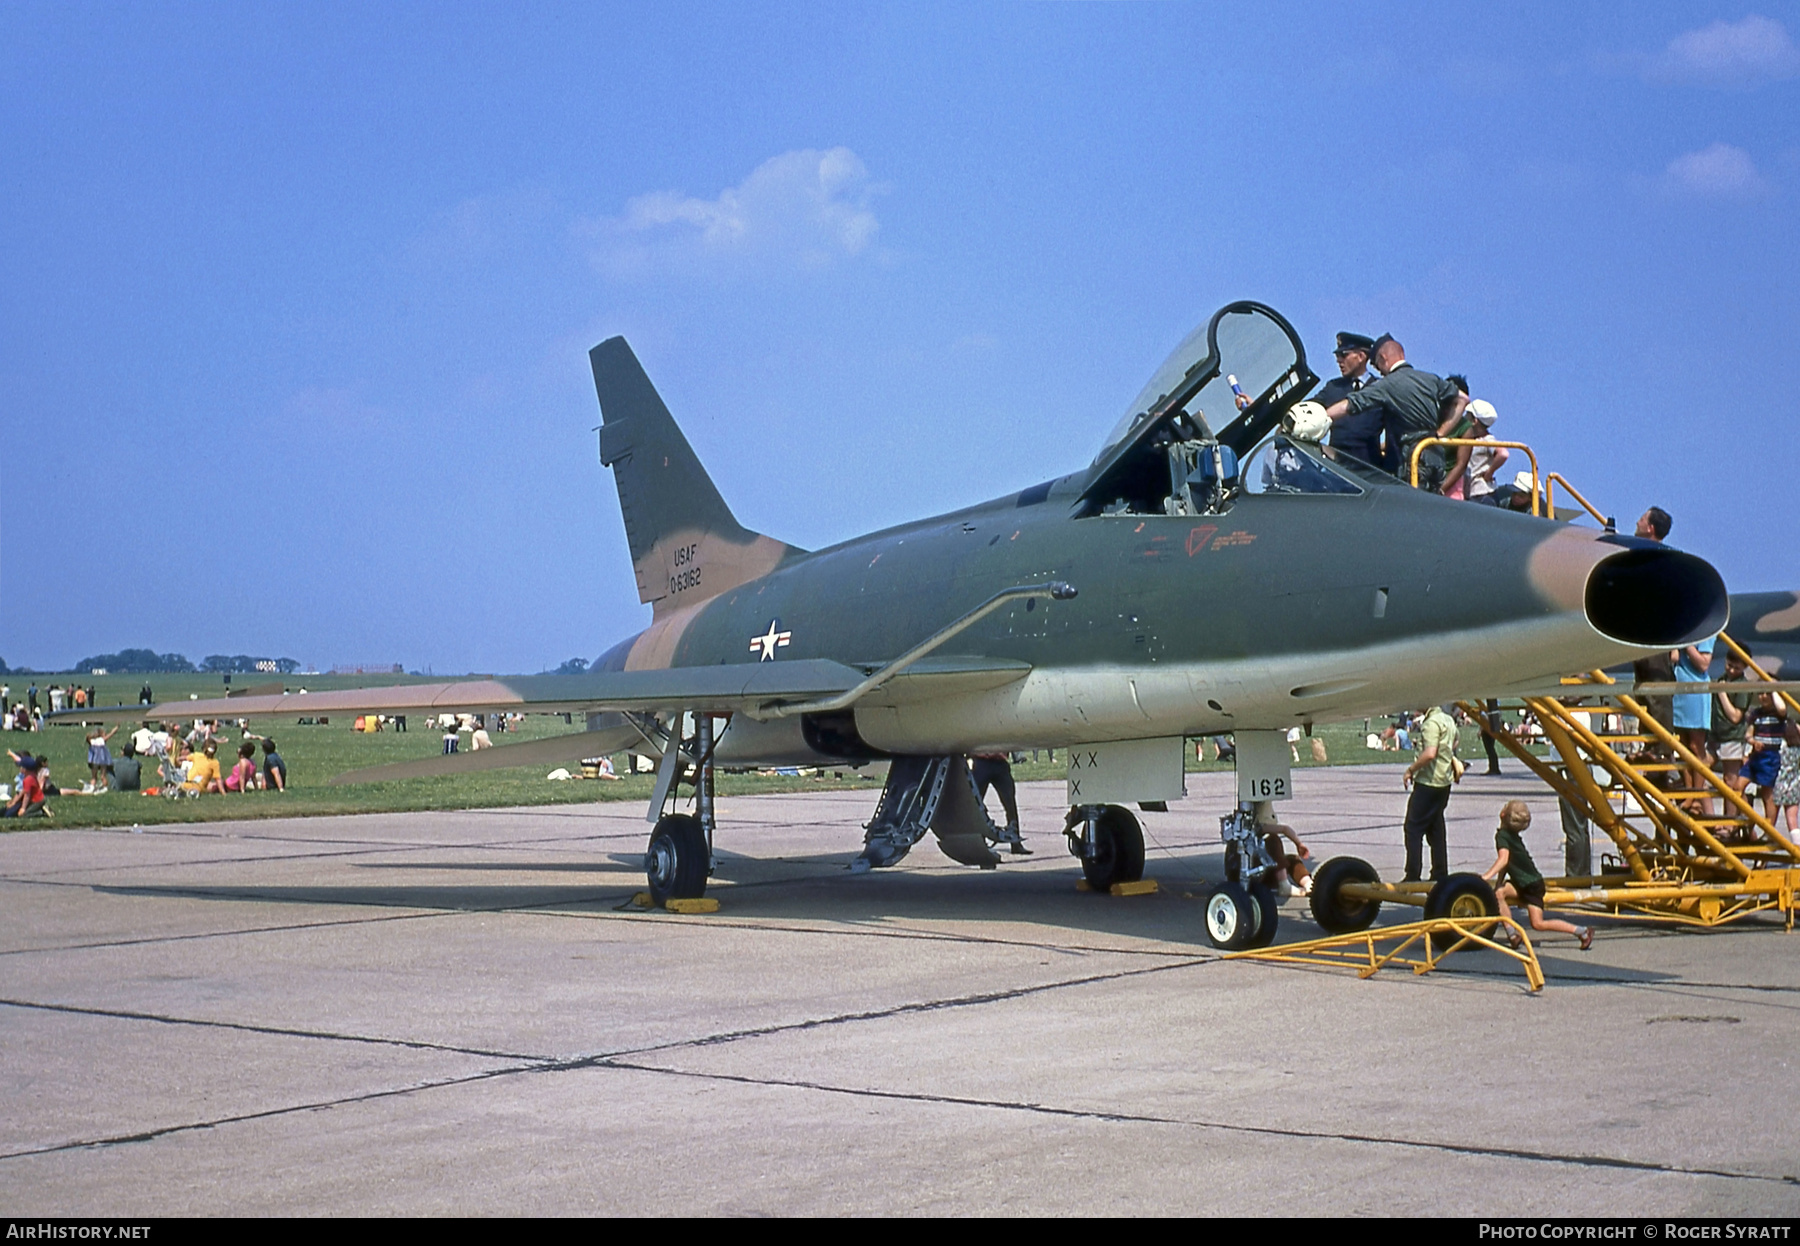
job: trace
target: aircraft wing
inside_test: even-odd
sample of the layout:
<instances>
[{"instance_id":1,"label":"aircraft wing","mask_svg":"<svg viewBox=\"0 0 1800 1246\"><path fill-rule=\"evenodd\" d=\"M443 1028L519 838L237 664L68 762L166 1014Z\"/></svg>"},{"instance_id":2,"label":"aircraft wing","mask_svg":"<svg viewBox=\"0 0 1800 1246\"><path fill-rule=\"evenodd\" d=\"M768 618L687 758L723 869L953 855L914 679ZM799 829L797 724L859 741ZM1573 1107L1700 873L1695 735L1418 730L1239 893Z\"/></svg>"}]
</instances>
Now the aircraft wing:
<instances>
[{"instance_id":1,"label":"aircraft wing","mask_svg":"<svg viewBox=\"0 0 1800 1246\"><path fill-rule=\"evenodd\" d=\"M413 713L423 714L496 712L581 713L604 711L708 710L717 713L754 709L772 702L803 701L845 693L863 681L875 666L859 667L827 659L801 660L562 675L538 675L312 692L255 693L200 700L163 701L152 706L120 706L67 710L51 716L52 720L95 722ZM931 657L917 663L866 698L869 705L891 705L914 699L995 687L1021 678L1031 669L1028 663L975 657Z\"/></svg>"}]
</instances>

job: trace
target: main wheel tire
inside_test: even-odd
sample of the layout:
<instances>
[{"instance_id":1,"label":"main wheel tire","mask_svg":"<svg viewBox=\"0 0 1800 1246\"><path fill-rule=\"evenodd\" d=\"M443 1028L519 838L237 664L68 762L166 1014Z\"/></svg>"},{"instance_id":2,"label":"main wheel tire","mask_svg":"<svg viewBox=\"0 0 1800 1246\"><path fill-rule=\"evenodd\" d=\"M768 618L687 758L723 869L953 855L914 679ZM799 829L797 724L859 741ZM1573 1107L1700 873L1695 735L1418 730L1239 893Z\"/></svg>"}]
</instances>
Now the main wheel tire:
<instances>
[{"instance_id":1,"label":"main wheel tire","mask_svg":"<svg viewBox=\"0 0 1800 1246\"><path fill-rule=\"evenodd\" d=\"M1257 948L1269 946L1274 940L1279 924L1279 901L1274 890L1267 882L1259 881L1249 888L1249 894L1257 906L1259 922L1247 946Z\"/></svg>"},{"instance_id":2,"label":"main wheel tire","mask_svg":"<svg viewBox=\"0 0 1800 1246\"><path fill-rule=\"evenodd\" d=\"M1493 887L1481 876L1471 873L1457 873L1449 876L1435 884L1427 895L1424 911L1425 919L1448 917L1461 919L1499 916L1499 905ZM1434 946L1442 953L1460 941L1460 937L1449 934L1433 935ZM1487 924L1477 928L1480 934L1491 937L1495 926Z\"/></svg>"},{"instance_id":3,"label":"main wheel tire","mask_svg":"<svg viewBox=\"0 0 1800 1246\"><path fill-rule=\"evenodd\" d=\"M1255 936L1261 921L1256 902L1242 886L1233 882L1223 882L1208 898L1205 911L1207 932L1210 942L1219 949L1233 951L1247 947Z\"/></svg>"},{"instance_id":4,"label":"main wheel tire","mask_svg":"<svg viewBox=\"0 0 1800 1246\"><path fill-rule=\"evenodd\" d=\"M1379 884L1379 873L1366 862L1354 857L1337 857L1326 862L1315 871L1310 904L1311 912L1318 924L1330 934L1360 932L1373 924L1381 909L1381 901L1346 898L1339 893L1346 884Z\"/></svg>"},{"instance_id":5,"label":"main wheel tire","mask_svg":"<svg viewBox=\"0 0 1800 1246\"><path fill-rule=\"evenodd\" d=\"M1144 875L1145 849L1141 826L1129 810L1117 805L1107 805L1099 812L1096 830L1096 851L1094 856L1082 858L1083 873L1090 887L1097 891L1107 891L1114 883L1138 881Z\"/></svg>"},{"instance_id":6,"label":"main wheel tire","mask_svg":"<svg viewBox=\"0 0 1800 1246\"><path fill-rule=\"evenodd\" d=\"M709 854L704 830L698 819L689 815L671 814L660 819L654 828L645 857L645 866L651 900L659 906L671 899L694 899L704 896L709 868Z\"/></svg>"}]
</instances>

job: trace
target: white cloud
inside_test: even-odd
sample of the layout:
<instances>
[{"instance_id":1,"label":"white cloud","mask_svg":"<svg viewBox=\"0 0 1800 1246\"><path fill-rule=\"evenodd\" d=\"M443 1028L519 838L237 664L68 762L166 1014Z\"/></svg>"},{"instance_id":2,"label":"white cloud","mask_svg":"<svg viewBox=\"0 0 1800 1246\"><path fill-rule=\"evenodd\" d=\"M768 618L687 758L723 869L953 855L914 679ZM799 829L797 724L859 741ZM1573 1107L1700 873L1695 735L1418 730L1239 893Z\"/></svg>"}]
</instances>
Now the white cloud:
<instances>
[{"instance_id":1,"label":"white cloud","mask_svg":"<svg viewBox=\"0 0 1800 1246\"><path fill-rule=\"evenodd\" d=\"M879 225L869 203L879 190L860 159L846 147L825 150L803 149L782 153L762 163L740 183L707 200L672 191L657 191L630 199L620 216L580 222L576 228L593 242L593 261L605 271L622 277L675 268L764 265L815 270L865 254L874 242Z\"/></svg>"},{"instance_id":2,"label":"white cloud","mask_svg":"<svg viewBox=\"0 0 1800 1246\"><path fill-rule=\"evenodd\" d=\"M1661 184L1666 192L1691 197L1726 198L1750 198L1764 193L1769 187L1749 154L1740 148L1723 143L1714 143L1709 147L1677 157L1665 168Z\"/></svg>"},{"instance_id":3,"label":"white cloud","mask_svg":"<svg viewBox=\"0 0 1800 1246\"><path fill-rule=\"evenodd\" d=\"M1672 38L1662 54L1647 64L1647 76L1654 80L1743 87L1800 74L1800 54L1781 21L1752 14L1737 22L1718 21Z\"/></svg>"}]
</instances>

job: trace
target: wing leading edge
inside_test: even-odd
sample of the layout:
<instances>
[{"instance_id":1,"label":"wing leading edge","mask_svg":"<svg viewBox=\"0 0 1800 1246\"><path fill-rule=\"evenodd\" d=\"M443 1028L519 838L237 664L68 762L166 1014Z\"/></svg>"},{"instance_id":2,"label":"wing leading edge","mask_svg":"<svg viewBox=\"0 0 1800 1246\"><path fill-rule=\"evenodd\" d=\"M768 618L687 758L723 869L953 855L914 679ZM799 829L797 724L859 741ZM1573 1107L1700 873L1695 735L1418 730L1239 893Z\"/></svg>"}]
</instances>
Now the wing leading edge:
<instances>
[{"instance_id":1,"label":"wing leading edge","mask_svg":"<svg viewBox=\"0 0 1800 1246\"><path fill-rule=\"evenodd\" d=\"M866 679L870 671L824 658L792 661L562 675L543 675L328 691L252 695L61 711L50 718L59 721L110 722L189 718L214 719L365 714L494 712L585 713L609 710L633 711L696 710L719 713L754 712L768 703L829 697L847 692ZM920 661L867 698L870 704L891 704L893 699L981 690L1021 679L1031 668L1027 663L983 658L941 657Z\"/></svg>"}]
</instances>

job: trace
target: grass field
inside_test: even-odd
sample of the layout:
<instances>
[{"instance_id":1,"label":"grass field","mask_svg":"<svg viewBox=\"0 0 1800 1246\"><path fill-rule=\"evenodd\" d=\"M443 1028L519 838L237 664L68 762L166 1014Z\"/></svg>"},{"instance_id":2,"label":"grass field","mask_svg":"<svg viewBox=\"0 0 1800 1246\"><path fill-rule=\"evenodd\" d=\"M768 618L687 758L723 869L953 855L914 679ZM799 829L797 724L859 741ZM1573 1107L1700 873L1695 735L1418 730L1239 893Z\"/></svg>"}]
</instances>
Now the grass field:
<instances>
[{"instance_id":1,"label":"grass field","mask_svg":"<svg viewBox=\"0 0 1800 1246\"><path fill-rule=\"evenodd\" d=\"M289 791L218 795L176 801L134 793L54 797L49 803L58 827L123 826L252 818L580 803L608 800L648 801L652 777L638 774L616 782L546 780L549 766L537 765L462 775L333 787L327 781L343 771L439 755L442 735L414 715L408 732L355 733L352 717L334 718L325 726L299 726L293 718L252 720L249 730L274 738L289 769ZM68 724L33 733L0 732L9 749L46 756L57 784L75 793L87 778L85 732ZM718 784L721 795L837 788L870 788L870 804L885 775L882 767L868 767L860 774L847 768L806 775L720 774ZM145 676L1 677L17 700L34 678L41 692L51 683L93 685L100 705L134 704ZM1362 721L1318 727L1333 765L1400 760L1398 753L1366 750ZM218 696L225 686L218 675L149 676L158 701ZM382 684L442 681L411 677L287 676L287 686L319 691ZM496 736L496 745L542 738L575 730L558 715L527 716L520 731ZM1018 780L1061 779L1061 756L1054 765L1045 756L1015 766ZM1465 758L1481 756L1479 737L1467 728L1459 736L1459 754ZM221 769L229 769L240 732L226 731L220 751ZM1190 771L1228 769L1215 761L1198 762L1189 754ZM238 675L233 684L240 688L266 682L263 677ZM130 734L123 726L110 742L115 754ZM34 822L5 822L7 829L42 829ZM1301 742L1301 767L1314 766L1307 744ZM155 766L145 765L144 785L155 784ZM614 759L620 775L628 774L625 757Z\"/></svg>"}]
</instances>

